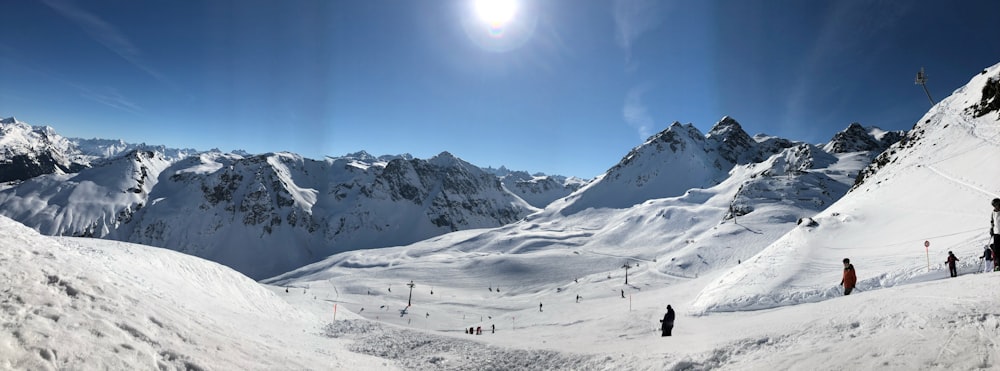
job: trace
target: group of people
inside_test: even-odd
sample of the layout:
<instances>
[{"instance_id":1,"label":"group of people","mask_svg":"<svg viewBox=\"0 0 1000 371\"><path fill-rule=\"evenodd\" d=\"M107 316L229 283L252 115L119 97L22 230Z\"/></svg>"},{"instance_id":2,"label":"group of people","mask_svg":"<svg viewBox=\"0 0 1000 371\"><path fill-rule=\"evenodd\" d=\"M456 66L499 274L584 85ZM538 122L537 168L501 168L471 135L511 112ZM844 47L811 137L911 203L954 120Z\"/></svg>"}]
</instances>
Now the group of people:
<instances>
[{"instance_id":1,"label":"group of people","mask_svg":"<svg viewBox=\"0 0 1000 371\"><path fill-rule=\"evenodd\" d=\"M995 198L991 200L992 211L990 221L991 224L989 232L992 243L984 249L982 258L983 262L983 272L994 271L1000 271L1000 259L998 259L1000 246L1000 198ZM843 261L844 267L843 277L840 285L844 287L844 295L849 295L855 287L857 279L854 268L849 259L845 258ZM957 263L959 260L952 251L949 251L945 263L949 269L950 277L957 277Z\"/></svg>"},{"instance_id":2,"label":"group of people","mask_svg":"<svg viewBox=\"0 0 1000 371\"><path fill-rule=\"evenodd\" d=\"M466 330L465 331L466 334L469 334L482 335L482 327L480 326L474 327L476 328L471 327ZM491 333L495 333L495 325L491 325Z\"/></svg>"},{"instance_id":3,"label":"group of people","mask_svg":"<svg viewBox=\"0 0 1000 371\"><path fill-rule=\"evenodd\" d=\"M997 249L1000 249L1000 198L995 198L990 202L993 209L990 220L991 225L989 230L991 243L984 248L983 254L980 258L982 262L983 266L982 272L996 271L1000 271L1000 259L997 259L998 253ZM949 255L945 263L948 265L951 277L957 277L956 263L960 260L949 250Z\"/></svg>"}]
</instances>

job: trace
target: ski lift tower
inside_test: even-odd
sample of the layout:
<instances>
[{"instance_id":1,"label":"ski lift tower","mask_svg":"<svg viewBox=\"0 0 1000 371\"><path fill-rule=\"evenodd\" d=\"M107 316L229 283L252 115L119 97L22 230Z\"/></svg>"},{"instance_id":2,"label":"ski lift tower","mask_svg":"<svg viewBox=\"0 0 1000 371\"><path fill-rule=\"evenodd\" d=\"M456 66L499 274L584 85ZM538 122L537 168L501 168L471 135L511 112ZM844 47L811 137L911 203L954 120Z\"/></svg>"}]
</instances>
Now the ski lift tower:
<instances>
[{"instance_id":1,"label":"ski lift tower","mask_svg":"<svg viewBox=\"0 0 1000 371\"><path fill-rule=\"evenodd\" d=\"M926 87L927 76L922 66L919 72L918 70L915 80L915 84L918 84L922 86L932 106L935 104L935 103Z\"/></svg>"},{"instance_id":2,"label":"ski lift tower","mask_svg":"<svg viewBox=\"0 0 1000 371\"><path fill-rule=\"evenodd\" d=\"M412 304L412 291L415 286L414 282L411 279L410 283L409 283L405 285L410 287L410 288L408 300L408 306L406 307L410 307Z\"/></svg>"}]
</instances>

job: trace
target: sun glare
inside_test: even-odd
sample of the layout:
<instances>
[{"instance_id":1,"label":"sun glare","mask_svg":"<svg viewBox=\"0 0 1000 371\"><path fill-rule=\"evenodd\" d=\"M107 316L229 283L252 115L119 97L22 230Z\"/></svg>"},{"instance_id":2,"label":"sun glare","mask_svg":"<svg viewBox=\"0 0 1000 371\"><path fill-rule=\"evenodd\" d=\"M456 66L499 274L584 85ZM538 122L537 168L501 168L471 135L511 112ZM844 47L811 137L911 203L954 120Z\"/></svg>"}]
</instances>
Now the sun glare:
<instances>
[{"instance_id":1,"label":"sun glare","mask_svg":"<svg viewBox=\"0 0 1000 371\"><path fill-rule=\"evenodd\" d=\"M480 19L488 24L492 28L502 28L513 19L517 11L517 4L516 0L475 0L475 10Z\"/></svg>"},{"instance_id":2,"label":"sun glare","mask_svg":"<svg viewBox=\"0 0 1000 371\"><path fill-rule=\"evenodd\" d=\"M505 52L518 49L526 44L532 37L538 22L537 9L531 2L520 0L465 0L462 5L463 10L460 19L463 28L470 40L482 49L494 52Z\"/></svg>"}]
</instances>

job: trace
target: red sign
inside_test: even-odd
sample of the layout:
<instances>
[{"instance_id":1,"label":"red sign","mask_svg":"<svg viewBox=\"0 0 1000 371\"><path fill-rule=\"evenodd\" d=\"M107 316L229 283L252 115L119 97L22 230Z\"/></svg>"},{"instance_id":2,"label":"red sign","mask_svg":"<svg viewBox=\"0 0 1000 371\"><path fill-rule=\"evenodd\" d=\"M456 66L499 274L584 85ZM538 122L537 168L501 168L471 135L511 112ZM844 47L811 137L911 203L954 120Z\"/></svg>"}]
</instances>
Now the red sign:
<instances>
[{"instance_id":1,"label":"red sign","mask_svg":"<svg viewBox=\"0 0 1000 371\"><path fill-rule=\"evenodd\" d=\"M924 244L925 247L929 247L930 244L929 241L925 241Z\"/></svg>"}]
</instances>

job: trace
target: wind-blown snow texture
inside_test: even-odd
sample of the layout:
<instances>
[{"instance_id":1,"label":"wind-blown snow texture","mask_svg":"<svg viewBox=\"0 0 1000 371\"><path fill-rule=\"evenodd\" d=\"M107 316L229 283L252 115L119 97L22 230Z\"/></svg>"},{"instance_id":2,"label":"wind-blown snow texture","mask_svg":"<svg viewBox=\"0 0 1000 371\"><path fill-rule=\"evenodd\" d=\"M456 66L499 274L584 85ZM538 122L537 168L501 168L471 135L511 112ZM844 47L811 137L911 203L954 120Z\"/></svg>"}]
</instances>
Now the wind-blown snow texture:
<instances>
[{"instance_id":1,"label":"wind-blown snow texture","mask_svg":"<svg viewBox=\"0 0 1000 371\"><path fill-rule=\"evenodd\" d=\"M719 183L675 192L640 186L638 180L672 184L665 178L640 179L643 158L653 158L654 146L670 147L656 135L638 157L630 157L603 178L519 222L497 228L457 231L404 246L342 253L265 281L267 290L227 268L173 252L97 239L49 238L0 216L0 355L0 368L19 369L534 369L733 369L991 369L1000 366L1000 312L996 308L998 273L976 274L986 235L989 200L999 195L1000 174L981 170L1000 156L1000 112L990 109L997 98L990 88L1000 77L997 64L930 110L908 135L858 175L871 160L872 152L826 152L819 147L757 135L747 142L727 124L705 136L734 138L726 148L766 147L771 154L757 163L740 151L708 150L732 164ZM626 197L606 202L583 194L604 181L631 185L646 200L633 204ZM850 257L858 271L859 289L849 297L839 296L840 259ZM673 337L661 338L656 328L667 303L679 311ZM959 278L949 278L942 263L949 249L960 257ZM469 327L483 327L483 336L461 333ZM213 162L205 162L191 171L212 171Z\"/></svg>"}]
</instances>

